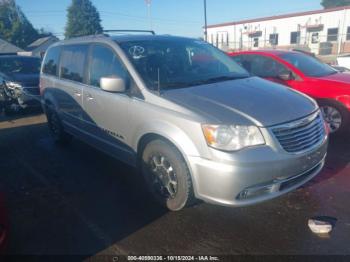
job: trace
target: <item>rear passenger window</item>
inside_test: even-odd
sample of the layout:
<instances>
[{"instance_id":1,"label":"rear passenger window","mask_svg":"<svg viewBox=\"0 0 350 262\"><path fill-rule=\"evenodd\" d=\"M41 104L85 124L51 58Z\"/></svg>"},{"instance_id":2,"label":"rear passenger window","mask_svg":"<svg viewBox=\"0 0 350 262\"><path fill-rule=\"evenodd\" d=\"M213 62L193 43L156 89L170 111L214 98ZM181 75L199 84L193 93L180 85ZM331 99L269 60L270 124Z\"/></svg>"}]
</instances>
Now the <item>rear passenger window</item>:
<instances>
[{"instance_id":1,"label":"rear passenger window","mask_svg":"<svg viewBox=\"0 0 350 262\"><path fill-rule=\"evenodd\" d=\"M49 75L57 76L58 68L58 63L60 55L60 47L54 47L49 49L47 54L45 58L43 69L43 73Z\"/></svg>"},{"instance_id":2,"label":"rear passenger window","mask_svg":"<svg viewBox=\"0 0 350 262\"><path fill-rule=\"evenodd\" d=\"M61 65L60 63L61 69L60 68L61 74L61 78L78 82L82 83L84 78L84 67L86 60L86 55L88 50L88 46L86 45L73 45L71 46L67 46L63 47L61 58Z\"/></svg>"},{"instance_id":3,"label":"rear passenger window","mask_svg":"<svg viewBox=\"0 0 350 262\"><path fill-rule=\"evenodd\" d=\"M128 75L127 71L124 67L119 58L114 51L107 47L100 45L95 45L92 49L92 53L91 57L89 73L89 84L96 87L100 87L100 79L103 77L113 77L115 76L123 78L126 81L128 81Z\"/></svg>"}]
</instances>

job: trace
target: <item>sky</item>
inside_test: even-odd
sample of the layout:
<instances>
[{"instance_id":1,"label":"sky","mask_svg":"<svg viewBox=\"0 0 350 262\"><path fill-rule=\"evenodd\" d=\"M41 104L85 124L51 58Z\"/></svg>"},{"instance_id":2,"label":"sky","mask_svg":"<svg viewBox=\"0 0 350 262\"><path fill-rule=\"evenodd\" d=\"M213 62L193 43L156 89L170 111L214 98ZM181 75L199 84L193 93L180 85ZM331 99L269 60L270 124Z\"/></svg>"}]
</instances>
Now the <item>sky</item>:
<instances>
[{"instance_id":1,"label":"sky","mask_svg":"<svg viewBox=\"0 0 350 262\"><path fill-rule=\"evenodd\" d=\"M91 0L99 11L104 29L150 29L151 27L159 34L164 34L179 35L193 37L199 37L203 35L202 28L204 21L203 0L152 0L151 9L152 23L148 18L148 10L145 0ZM207 0L207 10L208 24L212 24L268 16L321 9L320 0L251 0L247 1L235 0ZM43 28L54 33L58 37L63 38L65 23L66 25L66 11L72 0L15 0L35 28Z\"/></svg>"}]
</instances>

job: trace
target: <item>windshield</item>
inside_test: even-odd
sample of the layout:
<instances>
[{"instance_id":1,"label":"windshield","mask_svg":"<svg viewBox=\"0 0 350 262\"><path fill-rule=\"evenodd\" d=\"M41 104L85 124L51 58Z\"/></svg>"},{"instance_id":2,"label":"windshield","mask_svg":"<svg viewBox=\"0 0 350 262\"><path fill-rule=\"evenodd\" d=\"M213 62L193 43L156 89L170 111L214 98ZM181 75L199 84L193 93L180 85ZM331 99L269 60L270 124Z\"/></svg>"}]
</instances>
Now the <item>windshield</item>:
<instances>
[{"instance_id":1,"label":"windshield","mask_svg":"<svg viewBox=\"0 0 350 262\"><path fill-rule=\"evenodd\" d=\"M310 56L304 54L294 53L286 53L279 56L297 68L303 73L307 76L316 77L320 77L330 75L336 73L336 70L335 70L331 67Z\"/></svg>"},{"instance_id":2,"label":"windshield","mask_svg":"<svg viewBox=\"0 0 350 262\"><path fill-rule=\"evenodd\" d=\"M8 57L4 58L0 58L0 72L7 74L39 74L41 62L39 58L25 57Z\"/></svg>"},{"instance_id":3,"label":"windshield","mask_svg":"<svg viewBox=\"0 0 350 262\"><path fill-rule=\"evenodd\" d=\"M237 64L224 53L205 42L199 40L185 39L159 39L153 40L132 41L119 43L148 87L155 90L158 89L180 88L209 83L224 81L239 78L244 78L249 76L248 72Z\"/></svg>"}]
</instances>

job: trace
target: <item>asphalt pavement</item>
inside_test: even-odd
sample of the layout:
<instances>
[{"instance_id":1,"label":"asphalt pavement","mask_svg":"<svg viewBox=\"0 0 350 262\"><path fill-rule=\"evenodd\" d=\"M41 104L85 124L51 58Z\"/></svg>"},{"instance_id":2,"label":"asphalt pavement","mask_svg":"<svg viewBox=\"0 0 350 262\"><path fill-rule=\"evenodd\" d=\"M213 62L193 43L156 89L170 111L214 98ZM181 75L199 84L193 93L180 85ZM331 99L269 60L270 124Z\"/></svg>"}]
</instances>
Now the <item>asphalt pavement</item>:
<instances>
[{"instance_id":1,"label":"asphalt pavement","mask_svg":"<svg viewBox=\"0 0 350 262\"><path fill-rule=\"evenodd\" d=\"M147 254L158 255L162 254L183 255L243 255L280 254L297 255L324 254L350 255L350 134L331 139L326 166L320 175L301 188L280 198L254 206L239 208L231 208L202 204L174 213L168 212L153 202L143 185L142 181L135 170L75 139L71 145L64 147L55 145L49 135L45 117L40 114L23 114L9 118L0 115L0 190L5 194L11 225L8 253L19 255L56 255L63 254L93 256L104 254L113 255L124 254L143 255ZM329 236L319 237L310 231L307 224L308 219L317 216L326 216L336 219L335 227Z\"/></svg>"}]
</instances>

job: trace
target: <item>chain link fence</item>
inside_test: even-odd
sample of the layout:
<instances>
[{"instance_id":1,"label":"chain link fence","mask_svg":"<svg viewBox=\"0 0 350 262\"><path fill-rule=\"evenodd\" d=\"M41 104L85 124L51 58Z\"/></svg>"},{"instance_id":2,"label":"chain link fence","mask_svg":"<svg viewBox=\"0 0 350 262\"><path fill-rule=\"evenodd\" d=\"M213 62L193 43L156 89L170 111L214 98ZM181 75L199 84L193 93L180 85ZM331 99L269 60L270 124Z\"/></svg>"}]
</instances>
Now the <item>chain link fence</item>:
<instances>
[{"instance_id":1,"label":"chain link fence","mask_svg":"<svg viewBox=\"0 0 350 262\"><path fill-rule=\"evenodd\" d=\"M322 35L317 32L312 32L303 37L295 36L291 35L290 39L287 40L278 38L278 35L271 35L267 38L261 37L248 37L248 41L245 36L243 42L243 36L237 41L229 41L228 37L224 37L213 39L209 39L209 42L226 52L230 52L265 49L279 49L290 50L297 49L312 53L321 57L335 57L350 53L350 34L340 35L341 34L331 35Z\"/></svg>"}]
</instances>

